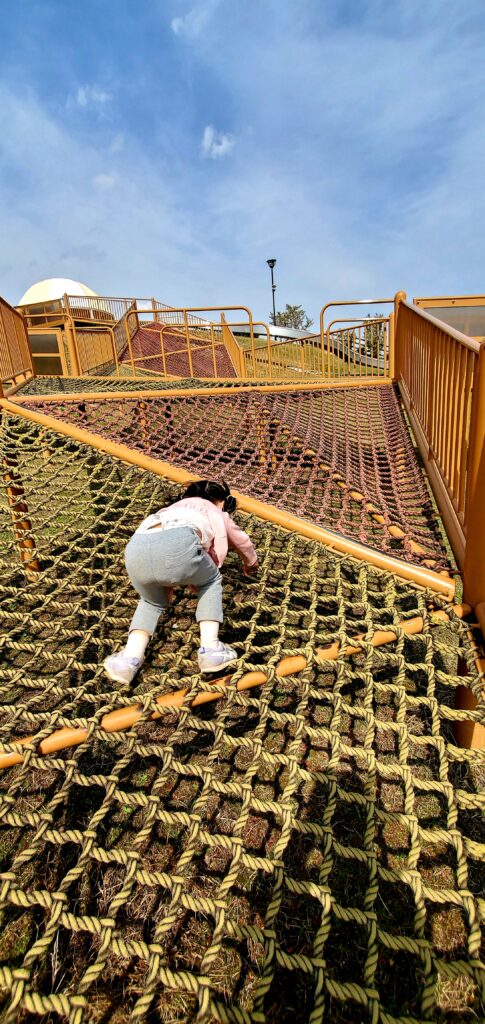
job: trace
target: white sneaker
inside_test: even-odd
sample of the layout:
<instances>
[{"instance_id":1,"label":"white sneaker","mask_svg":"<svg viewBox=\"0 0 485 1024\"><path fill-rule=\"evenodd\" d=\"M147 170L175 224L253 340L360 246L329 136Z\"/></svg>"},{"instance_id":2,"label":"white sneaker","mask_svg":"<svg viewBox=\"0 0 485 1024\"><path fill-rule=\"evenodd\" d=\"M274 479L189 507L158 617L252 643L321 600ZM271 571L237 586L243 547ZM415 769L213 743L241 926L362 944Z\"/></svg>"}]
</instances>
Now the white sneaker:
<instances>
[{"instance_id":1,"label":"white sneaker","mask_svg":"<svg viewBox=\"0 0 485 1024\"><path fill-rule=\"evenodd\" d=\"M216 645L212 648L200 647L198 651L198 661L200 672L213 672L232 664L238 660L239 656L233 648L218 641Z\"/></svg>"},{"instance_id":2,"label":"white sneaker","mask_svg":"<svg viewBox=\"0 0 485 1024\"><path fill-rule=\"evenodd\" d=\"M143 663L143 659L126 657L121 651L106 658L104 662L104 669L109 678L113 681L124 683L131 683L136 674Z\"/></svg>"}]
</instances>

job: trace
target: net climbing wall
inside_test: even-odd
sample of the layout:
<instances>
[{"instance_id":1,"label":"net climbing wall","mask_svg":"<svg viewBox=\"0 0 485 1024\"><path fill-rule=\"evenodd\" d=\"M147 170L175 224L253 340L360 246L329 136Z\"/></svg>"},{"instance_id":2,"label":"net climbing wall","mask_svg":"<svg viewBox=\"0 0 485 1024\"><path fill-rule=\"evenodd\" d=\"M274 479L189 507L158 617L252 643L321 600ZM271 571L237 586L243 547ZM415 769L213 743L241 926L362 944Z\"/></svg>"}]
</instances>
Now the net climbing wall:
<instances>
[{"instance_id":1,"label":"net climbing wall","mask_svg":"<svg viewBox=\"0 0 485 1024\"><path fill-rule=\"evenodd\" d=\"M230 485L244 493L383 551L440 571L451 568L437 516L404 419L391 385L314 391L263 391L229 388L224 395L179 395L144 399L142 404L133 397L43 403L41 398L24 399L29 407L203 476L225 477Z\"/></svg>"},{"instance_id":2,"label":"net climbing wall","mask_svg":"<svg viewBox=\"0 0 485 1024\"><path fill-rule=\"evenodd\" d=\"M387 1024L476 1020L484 1015L484 973L479 935L483 913L483 768L480 753L456 747L452 725L465 715L453 709L460 662L468 665L468 685L481 693L469 627L437 596L246 515L237 516L259 550L260 579L244 579L234 554L225 563L225 638L244 658L217 700L197 705L200 695L214 696L215 686L197 675L194 600L179 590L134 687L109 683L101 669L103 657L124 640L135 598L121 568L124 544L145 514L179 496L174 485L14 415L3 416L2 460L21 487L42 572L26 582L6 498L2 512L0 592L3 646L0 672L1 740L7 752L16 739L35 734L20 764L0 772L1 872L0 990L2 1023L62 1022L108 1024L205 1021L282 1024L383 1022ZM179 437L183 417L163 403L150 407L153 444L163 444L169 426ZM46 756L37 753L39 741L63 727L84 731L81 744ZM106 717L137 701L138 721L126 732L107 732ZM187 400L183 407L191 447L197 440L201 404ZM271 418L297 417L292 408L274 402L268 406ZM159 705L159 696L185 690L179 707ZM379 630L392 628L395 640L377 648L372 641ZM298 426L305 444L320 442L301 417ZM238 686L250 671L259 672L260 685L244 690ZM105 409L86 409L105 430ZM282 658L304 656L290 665L289 675L281 673ZM256 479L257 456L246 471L248 484ZM132 401L126 403L126 425L135 421ZM123 433L120 412L108 429Z\"/></svg>"}]
</instances>

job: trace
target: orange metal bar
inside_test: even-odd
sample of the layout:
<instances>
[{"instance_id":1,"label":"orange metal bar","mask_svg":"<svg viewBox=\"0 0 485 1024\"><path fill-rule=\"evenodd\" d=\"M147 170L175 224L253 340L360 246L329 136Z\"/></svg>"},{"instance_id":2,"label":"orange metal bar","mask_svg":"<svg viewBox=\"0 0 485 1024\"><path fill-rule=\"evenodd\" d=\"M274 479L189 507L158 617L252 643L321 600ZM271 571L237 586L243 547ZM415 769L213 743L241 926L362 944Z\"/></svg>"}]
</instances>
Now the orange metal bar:
<instances>
[{"instance_id":1,"label":"orange metal bar","mask_svg":"<svg viewBox=\"0 0 485 1024\"><path fill-rule=\"evenodd\" d=\"M160 332L160 339L161 349L162 363L164 376L167 376L166 351L165 353L165 340L163 332L163 327Z\"/></svg>"},{"instance_id":2,"label":"orange metal bar","mask_svg":"<svg viewBox=\"0 0 485 1024\"><path fill-rule=\"evenodd\" d=\"M478 354L482 343L473 338L466 335L461 332L437 319L423 309L417 307L406 300L401 300L404 306L415 314L420 319L426 320L432 324L444 334L458 341L466 347Z\"/></svg>"},{"instance_id":3,"label":"orange metal bar","mask_svg":"<svg viewBox=\"0 0 485 1024\"><path fill-rule=\"evenodd\" d=\"M463 568L465 552L465 538L463 528L449 493L445 485L438 466L429 450L429 443L420 421L416 415L404 383L400 380L399 387L404 405L410 421L438 506L440 510L449 540L460 568Z\"/></svg>"},{"instance_id":4,"label":"orange metal bar","mask_svg":"<svg viewBox=\"0 0 485 1024\"><path fill-rule=\"evenodd\" d=\"M1 459L2 474L14 532L19 553L26 577L32 581L36 580L41 570L40 562L37 556L35 543L23 486L21 480L16 456L12 454Z\"/></svg>"},{"instance_id":5,"label":"orange metal bar","mask_svg":"<svg viewBox=\"0 0 485 1024\"><path fill-rule=\"evenodd\" d=\"M70 363L70 367L71 373L75 376L79 376L81 375L76 342L75 330L73 322L69 315L67 315L65 323L65 331ZM63 298L67 309L69 309L67 294L65 294Z\"/></svg>"},{"instance_id":6,"label":"orange metal bar","mask_svg":"<svg viewBox=\"0 0 485 1024\"><path fill-rule=\"evenodd\" d=\"M116 372L116 376L120 377L120 371L118 355L114 335L114 331L112 327L107 326L107 330L108 330L111 336L114 360Z\"/></svg>"},{"instance_id":7,"label":"orange metal bar","mask_svg":"<svg viewBox=\"0 0 485 1024\"><path fill-rule=\"evenodd\" d=\"M472 402L470 434L470 444L467 471L467 488L465 512L465 520L466 544L464 574L464 594L473 606L485 610L485 539L484 520L485 498L485 343L480 346L477 369L475 375ZM485 628L485 613L481 622L482 628Z\"/></svg>"},{"instance_id":8,"label":"orange metal bar","mask_svg":"<svg viewBox=\"0 0 485 1024\"><path fill-rule=\"evenodd\" d=\"M410 636L423 633L424 624L421 615L412 619L402 620L395 629L376 631L369 640L365 633L358 634L344 650L345 656L352 656L363 650L366 643L376 648L395 641L400 631ZM47 755L82 744L88 737L88 729L80 727L57 730L38 744L36 754ZM100 727L109 733L125 731L133 727L141 719L144 712L141 703L119 708L106 714L101 720ZM209 690L201 690L188 705L193 708L221 698L228 692L233 677L229 675L218 679ZM308 660L302 653L282 658L274 670L276 676L282 678L302 672L308 667ZM159 708L170 709L183 706L190 691L188 687L160 695L155 700ZM269 677L265 671L245 672L236 683L235 690L241 692L267 683ZM317 660L322 663L336 660L341 652L341 645L338 640L324 648L318 648L316 652ZM0 754L0 770L23 762L23 751L14 751ZM35 742L35 734L12 742L21 747L25 747ZM465 604L453 607L453 612L461 618L468 614L470 610ZM440 609L432 615L438 621L449 621L449 615ZM156 720L164 714L157 710L151 713L150 720Z\"/></svg>"},{"instance_id":9,"label":"orange metal bar","mask_svg":"<svg viewBox=\"0 0 485 1024\"><path fill-rule=\"evenodd\" d=\"M10 397L14 395L28 383L36 377L35 372L30 374L26 375L26 377L9 388L7 388L4 393L2 388L2 384L0 380L0 397Z\"/></svg>"},{"instance_id":10,"label":"orange metal bar","mask_svg":"<svg viewBox=\"0 0 485 1024\"><path fill-rule=\"evenodd\" d=\"M187 313L188 312L184 311L184 317L185 335L187 348L187 352L189 368L189 373L192 378L193 376L193 370L192 355L190 339L188 325Z\"/></svg>"},{"instance_id":11,"label":"orange metal bar","mask_svg":"<svg viewBox=\"0 0 485 1024\"><path fill-rule=\"evenodd\" d=\"M125 314L124 321L125 332L127 340L127 344L129 353L131 366L133 375L135 376L135 363L133 353L131 337L129 329L128 320L128 314Z\"/></svg>"},{"instance_id":12,"label":"orange metal bar","mask_svg":"<svg viewBox=\"0 0 485 1024\"><path fill-rule=\"evenodd\" d=\"M226 378L233 385L230 389L216 385L214 387L192 388L181 387L168 390L147 390L132 392L123 392L123 399L138 398L165 398L199 396L227 396L254 392L263 393L298 391L310 391L331 390L345 388L362 387L363 384L377 386L389 386L391 381L385 378L373 379L317 381L263 384L256 382L239 387L234 378ZM120 392L74 392L70 394L62 393L62 402L76 402L80 400L105 401L120 401ZM20 405L33 403L56 404L61 400L61 395L49 393L44 395L15 395L15 403ZM210 383L213 378L206 378Z\"/></svg>"},{"instance_id":13,"label":"orange metal bar","mask_svg":"<svg viewBox=\"0 0 485 1024\"><path fill-rule=\"evenodd\" d=\"M453 495L457 495L457 467L458 457L461 447L459 408L461 393L461 386L463 379L463 361L466 354L461 346L454 352L452 394L450 416L450 432L452 436L452 440L450 454L450 487Z\"/></svg>"},{"instance_id":14,"label":"orange metal bar","mask_svg":"<svg viewBox=\"0 0 485 1024\"><path fill-rule=\"evenodd\" d=\"M325 313L329 308L345 306L343 307L366 305L388 304L395 303L397 295L401 296L406 293L398 292L394 298L365 299L361 300L345 300L330 302L323 306L320 313L320 335L323 343L323 336L325 332Z\"/></svg>"},{"instance_id":15,"label":"orange metal bar","mask_svg":"<svg viewBox=\"0 0 485 1024\"><path fill-rule=\"evenodd\" d=\"M485 596L485 585L473 583L485 575L485 552L481 554L481 538L483 531L480 518L485 498L485 483L479 485L478 498L480 510L471 527L469 517L476 481L481 480L483 449L485 442L485 377L483 346L409 303L402 300L399 308L396 341L399 386L459 565L466 565L468 591L475 595L475 603L480 603Z\"/></svg>"},{"instance_id":16,"label":"orange metal bar","mask_svg":"<svg viewBox=\"0 0 485 1024\"><path fill-rule=\"evenodd\" d=\"M414 297L413 302L416 306L434 307L446 307L455 306L459 307L474 306L485 306L485 295L468 295L464 296L445 296L421 297Z\"/></svg>"},{"instance_id":17,"label":"orange metal bar","mask_svg":"<svg viewBox=\"0 0 485 1024\"><path fill-rule=\"evenodd\" d=\"M463 391L463 404L461 418L461 448L459 465L460 467L460 476L459 487L457 493L457 502L459 511L459 515L463 515L463 523L464 521L465 497L467 479L466 470L467 465L468 445L467 431L469 416L471 384L474 370L474 354L464 348L465 356L465 369Z\"/></svg>"},{"instance_id":18,"label":"orange metal bar","mask_svg":"<svg viewBox=\"0 0 485 1024\"><path fill-rule=\"evenodd\" d=\"M214 373L214 377L217 377L217 368L215 346L214 330L214 326L212 323L210 326L210 332L212 353L213 367Z\"/></svg>"},{"instance_id":19,"label":"orange metal bar","mask_svg":"<svg viewBox=\"0 0 485 1024\"><path fill-rule=\"evenodd\" d=\"M344 334L343 345L343 351L341 355L338 346L338 355L343 361L348 360L348 371L352 370L354 376L357 372L357 366L358 364L360 375L362 372L362 361L361 357L357 365L356 348L355 343L352 348L350 341L346 342L345 337L347 331L344 327L341 331L334 331L334 325L339 324L357 324L357 329L363 328L365 338L365 329L376 324L389 324L389 317L378 317L376 318L369 318L364 321L360 318L337 318L331 321L327 328L328 347L329 351L328 360L328 376L332 376L330 369L330 350L333 354L333 347L330 343L331 334ZM376 375L374 372L372 350L369 358L371 361L371 377L379 376L379 364ZM387 346L384 344L384 376L387 376L386 372ZM364 362L367 370L367 353ZM378 352L376 359L378 364L380 356Z\"/></svg>"}]
</instances>

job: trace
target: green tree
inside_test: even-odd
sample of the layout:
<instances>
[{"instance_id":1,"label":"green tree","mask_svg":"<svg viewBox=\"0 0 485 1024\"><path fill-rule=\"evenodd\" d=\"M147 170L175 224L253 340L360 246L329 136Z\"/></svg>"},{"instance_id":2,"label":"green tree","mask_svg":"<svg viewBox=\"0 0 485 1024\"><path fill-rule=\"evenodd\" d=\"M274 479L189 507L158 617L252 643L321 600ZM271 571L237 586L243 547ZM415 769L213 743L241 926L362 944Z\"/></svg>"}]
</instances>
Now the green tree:
<instances>
[{"instance_id":1,"label":"green tree","mask_svg":"<svg viewBox=\"0 0 485 1024\"><path fill-rule=\"evenodd\" d=\"M312 326L314 321L306 313L301 305L294 305L286 304L285 310L276 312L275 318L271 313L270 322L274 325L303 330L306 330Z\"/></svg>"},{"instance_id":2,"label":"green tree","mask_svg":"<svg viewBox=\"0 0 485 1024\"><path fill-rule=\"evenodd\" d=\"M372 323L366 326L364 332L365 352L373 358L383 357L386 335L386 327L384 322ZM378 312L373 314L367 314L368 319L375 319L385 317L385 314Z\"/></svg>"}]
</instances>

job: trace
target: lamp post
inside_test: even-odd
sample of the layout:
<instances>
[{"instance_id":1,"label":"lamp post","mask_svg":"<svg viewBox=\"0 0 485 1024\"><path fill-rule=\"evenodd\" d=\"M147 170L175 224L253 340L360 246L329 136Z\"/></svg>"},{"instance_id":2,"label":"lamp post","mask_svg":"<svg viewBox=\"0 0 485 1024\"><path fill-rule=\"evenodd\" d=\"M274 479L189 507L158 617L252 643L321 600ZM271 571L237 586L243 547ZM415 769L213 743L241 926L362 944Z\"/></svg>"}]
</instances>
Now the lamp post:
<instances>
[{"instance_id":1,"label":"lamp post","mask_svg":"<svg viewBox=\"0 0 485 1024\"><path fill-rule=\"evenodd\" d=\"M275 294L276 286L274 282L274 276L273 271L276 263L276 259L268 259L267 263L270 268L271 274L272 299L273 309L273 324L275 324L276 317L275 302Z\"/></svg>"}]
</instances>

